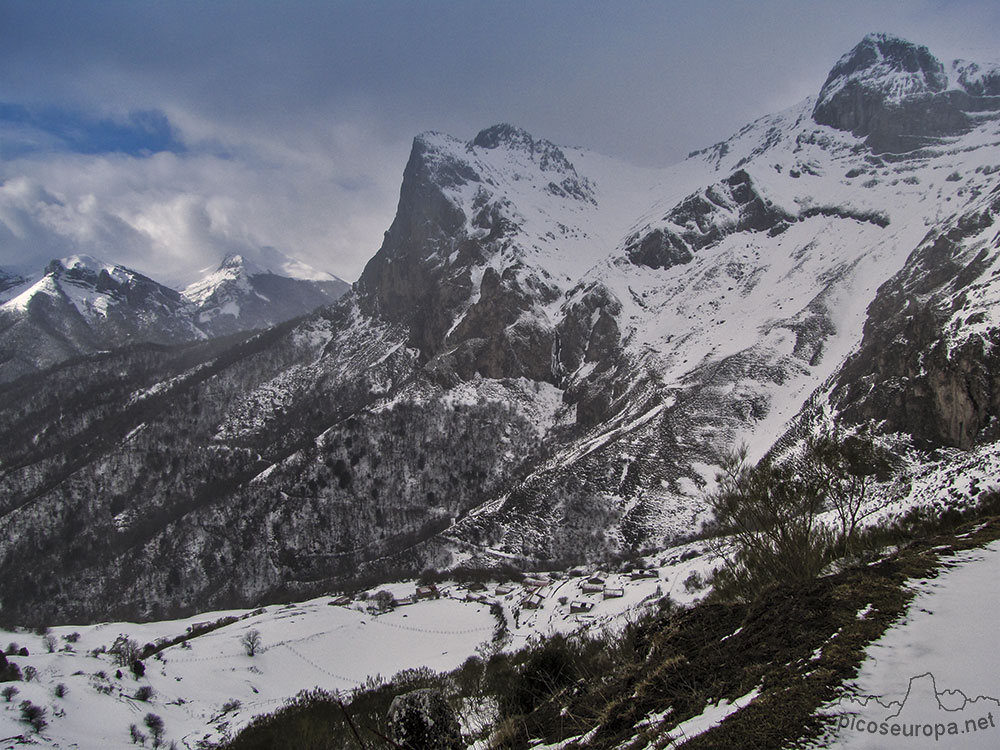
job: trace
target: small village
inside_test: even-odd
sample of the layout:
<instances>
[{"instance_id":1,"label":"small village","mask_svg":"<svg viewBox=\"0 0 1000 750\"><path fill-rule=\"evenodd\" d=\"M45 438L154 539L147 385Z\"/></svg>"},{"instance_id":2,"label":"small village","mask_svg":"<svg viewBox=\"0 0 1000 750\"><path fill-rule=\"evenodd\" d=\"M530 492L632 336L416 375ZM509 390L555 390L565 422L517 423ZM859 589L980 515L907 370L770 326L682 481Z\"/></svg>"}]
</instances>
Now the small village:
<instances>
[{"instance_id":1,"label":"small village","mask_svg":"<svg viewBox=\"0 0 1000 750\"><path fill-rule=\"evenodd\" d=\"M403 582L389 585L351 597L341 596L331 599L330 605L349 607L377 615L390 610L402 610L432 600L447 599L488 607L501 623L498 627L510 637L526 639L536 635L555 632L565 633L593 625L608 625L644 604L650 604L667 597L676 604L687 605L695 602L705 593L713 557L696 543L674 549L671 556L658 561L658 565L611 572L606 569L572 569L568 571L498 573L497 580L422 582Z\"/></svg>"}]
</instances>

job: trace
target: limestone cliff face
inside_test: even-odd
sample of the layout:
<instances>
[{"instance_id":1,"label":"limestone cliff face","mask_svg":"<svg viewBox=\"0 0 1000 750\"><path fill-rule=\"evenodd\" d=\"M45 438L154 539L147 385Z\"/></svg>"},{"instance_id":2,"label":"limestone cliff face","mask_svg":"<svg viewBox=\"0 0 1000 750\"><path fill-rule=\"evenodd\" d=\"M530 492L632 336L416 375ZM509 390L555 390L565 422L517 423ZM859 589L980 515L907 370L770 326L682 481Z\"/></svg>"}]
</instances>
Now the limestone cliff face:
<instances>
[{"instance_id":1,"label":"limestone cliff face","mask_svg":"<svg viewBox=\"0 0 1000 750\"><path fill-rule=\"evenodd\" d=\"M363 311L409 327L411 344L437 378L448 384L477 375L490 378L523 377L537 381L553 382L552 353L555 339L553 326L541 309L557 300L562 290L542 272L523 260L518 240L524 238L518 206L498 189L494 171L508 165L521 171L513 178L536 181L547 199L592 202L591 188L558 147L509 125L496 125L481 132L469 143L432 133L416 137L404 175L396 217L379 250L366 267L357 285L359 302Z\"/></svg>"},{"instance_id":2,"label":"limestone cliff face","mask_svg":"<svg viewBox=\"0 0 1000 750\"><path fill-rule=\"evenodd\" d=\"M457 357L465 363L460 368L460 375L465 379L478 375L491 378L526 377L532 380L549 382L553 380L551 357L554 341L552 326L524 314L532 309L541 299L551 301L551 294L548 290L525 288L518 278L517 268L512 266L500 273L490 266L485 270L480 286L478 300L472 304L448 338L448 343L455 348Z\"/></svg>"},{"instance_id":3,"label":"limestone cliff face","mask_svg":"<svg viewBox=\"0 0 1000 750\"><path fill-rule=\"evenodd\" d=\"M582 289L579 294L574 294L563 308L563 317L557 327L558 347L556 352L557 366L562 373L572 373L584 363L607 361L619 347L621 336L617 319L622 311L622 303L607 286L599 282L593 282Z\"/></svg>"},{"instance_id":4,"label":"limestone cliff face","mask_svg":"<svg viewBox=\"0 0 1000 750\"><path fill-rule=\"evenodd\" d=\"M908 259L903 269L881 287L870 307L862 343L857 353L849 359L838 376L831 399L847 422L876 424L882 431L908 433L921 445L966 448L997 439L1000 407L1000 331L989 324L993 287L997 272L996 214L1000 211L1000 197L995 194L939 232L933 230Z\"/></svg>"},{"instance_id":5,"label":"limestone cliff face","mask_svg":"<svg viewBox=\"0 0 1000 750\"><path fill-rule=\"evenodd\" d=\"M412 345L428 359L438 351L458 306L468 298L474 288L469 267L485 259L482 243L472 240L464 231L468 216L443 192L449 188L459 188L479 181L479 176L468 163L449 154L427 137L417 137L404 172L396 216L385 236L382 246L365 268L357 284L359 301L366 312L380 315L390 321L410 325Z\"/></svg>"}]
</instances>

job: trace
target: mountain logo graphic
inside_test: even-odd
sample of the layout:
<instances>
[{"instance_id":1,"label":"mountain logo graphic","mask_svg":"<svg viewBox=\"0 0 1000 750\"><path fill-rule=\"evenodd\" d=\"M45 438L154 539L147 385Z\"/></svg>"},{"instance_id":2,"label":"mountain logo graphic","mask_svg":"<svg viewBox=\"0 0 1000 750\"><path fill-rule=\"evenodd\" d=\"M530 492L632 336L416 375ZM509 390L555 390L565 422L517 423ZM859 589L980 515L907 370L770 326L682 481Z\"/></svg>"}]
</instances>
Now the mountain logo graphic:
<instances>
[{"instance_id":1,"label":"mountain logo graphic","mask_svg":"<svg viewBox=\"0 0 1000 750\"><path fill-rule=\"evenodd\" d=\"M1000 698L982 695L971 698L962 691L955 689L939 689L934 673L928 672L910 678L905 694L901 700L886 700L883 696L863 695L842 698L834 715L837 740L835 747L865 748L926 747L957 748L1000 748Z\"/></svg>"}]
</instances>

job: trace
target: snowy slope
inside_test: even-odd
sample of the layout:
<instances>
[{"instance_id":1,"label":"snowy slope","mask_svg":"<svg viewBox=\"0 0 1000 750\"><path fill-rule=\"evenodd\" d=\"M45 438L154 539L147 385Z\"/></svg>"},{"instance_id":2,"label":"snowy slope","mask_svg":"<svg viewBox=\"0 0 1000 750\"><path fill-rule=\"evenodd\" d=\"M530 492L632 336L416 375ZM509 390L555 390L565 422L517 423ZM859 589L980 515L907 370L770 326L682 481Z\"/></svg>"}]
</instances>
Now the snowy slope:
<instances>
[{"instance_id":1,"label":"snowy slope","mask_svg":"<svg viewBox=\"0 0 1000 750\"><path fill-rule=\"evenodd\" d=\"M933 747L996 748L1000 740L1000 662L992 645L996 630L995 589L1000 566L1000 545L994 543L986 547L956 554L941 575L915 584L916 594L904 618L867 649L867 657L858 676L846 687L845 696L824 710L837 718L836 727L825 739L821 746L849 749L929 748Z\"/></svg>"}]
</instances>

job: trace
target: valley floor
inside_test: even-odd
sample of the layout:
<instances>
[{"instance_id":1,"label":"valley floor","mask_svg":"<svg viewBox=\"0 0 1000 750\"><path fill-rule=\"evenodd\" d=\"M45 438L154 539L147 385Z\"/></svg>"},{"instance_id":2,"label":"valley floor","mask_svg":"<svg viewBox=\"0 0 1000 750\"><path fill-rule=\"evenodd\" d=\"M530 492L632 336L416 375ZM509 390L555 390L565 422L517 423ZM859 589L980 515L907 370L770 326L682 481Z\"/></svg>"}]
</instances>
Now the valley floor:
<instances>
[{"instance_id":1,"label":"valley floor","mask_svg":"<svg viewBox=\"0 0 1000 750\"><path fill-rule=\"evenodd\" d=\"M649 569L628 574L594 570L528 574L519 582L478 584L440 583L430 598L417 598L414 581L391 584L352 599L330 597L258 609L210 613L175 621L55 626L47 633L0 631L0 647L26 647L30 655L8 657L31 680L3 683L18 692L0 703L0 750L12 750L24 744L53 748L132 748L131 725L144 733L147 713L162 717L166 742L181 748L209 747L236 735L254 716L275 711L301 691L316 687L345 693L405 669L453 670L473 655L516 650L547 635L622 626L667 596L676 604L689 605L701 598L716 560L706 542L694 542L648 558ZM697 738L693 746L709 748L745 733L749 715L773 710L775 685L783 684L780 664L755 666L756 651L772 642L788 657L803 682L826 670L853 676L852 663L861 669L850 679L821 677L825 698L810 709L825 727L811 746L855 749L903 747L996 747L1000 739L1000 657L994 643L999 610L996 581L1000 579L1000 527L995 519L970 530L922 542L893 562L820 581L752 608L694 608L658 637L684 640L688 627L698 631L701 651L690 651L691 667L714 673L731 659L747 659L726 676L701 709L670 719L673 698L654 691L635 701L626 725L610 734L589 732L554 743L535 736L546 747L564 747L568 742L594 746L672 747ZM142 678L116 666L107 650L121 633L141 644L160 642L158 652L146 659ZM37 734L21 719L24 700L45 709L46 726ZM259 652L249 657L241 639L254 629L261 635ZM396 599L388 611L379 611L378 599ZM805 636L782 636L795 623ZM778 721L796 726L808 713ZM146 701L136 696L141 688L153 691Z\"/></svg>"},{"instance_id":2,"label":"valley floor","mask_svg":"<svg viewBox=\"0 0 1000 750\"><path fill-rule=\"evenodd\" d=\"M52 627L56 651L49 653L39 633L0 631L0 649L13 642L29 649L29 656L10 658L23 671L30 665L38 672L34 680L8 683L20 692L10 701L0 701L0 749L9 750L28 740L34 746L56 748L134 748L129 729L133 724L145 734L144 717L151 712L164 719L166 741L185 749L225 741L256 715L274 711L300 691L320 687L329 691L349 691L378 676L388 678L400 670L422 667L447 672L484 648L518 648L539 635L608 626L632 616L642 604L669 594L675 601L691 603L703 594L712 559L699 544L673 549L642 577L596 571L575 575L535 575L522 582L469 586L447 583L437 586L440 597L410 602L415 593L414 581L378 587L396 597L397 607L375 614L374 590L363 599L345 600L328 596L301 603L203 614L185 620ZM139 680L125 667L119 679L111 655L93 651L109 648L121 633L142 644L178 637L225 618L236 621L166 648L145 660L146 674ZM20 703L27 700L46 709L47 726L37 735L21 719ZM261 649L254 657L248 656L241 640L251 629L260 632ZM155 691L147 702L134 698L142 685ZM59 698L54 692L58 684L66 685L67 693ZM602 584L589 583L598 576Z\"/></svg>"},{"instance_id":3,"label":"valley floor","mask_svg":"<svg viewBox=\"0 0 1000 750\"><path fill-rule=\"evenodd\" d=\"M424 665L438 671L456 668L494 631L495 621L487 607L448 599L426 602L376 616L344 606L332 606L329 596L299 604L267 607L262 610L212 613L185 620L141 624L115 623L78 627L55 627L50 632L59 640L56 653L46 653L41 637L33 633L0 633L4 645L11 641L28 648L30 656L10 658L23 670L30 664L37 670L37 679L12 683L20 692L11 702L0 702L0 748L14 748L24 734L37 746L57 748L133 748L129 728L133 723L145 734L144 717L150 712L163 718L166 739L184 748L197 748L199 741L218 742L257 714L272 711L301 690L319 686L332 690L347 690L361 685L370 674L389 676L402 669ZM121 632L143 644L184 634L188 627L228 616L238 616L238 621L187 641L189 648L176 644L145 661L145 675L137 680L127 668L116 678L116 667L108 654L91 655L92 650L110 646ZM47 709L48 726L37 736L21 720L19 705L24 699ZM259 630L262 650L248 657L240 639L250 630ZM136 691L147 684L155 691L148 702L135 699ZM68 645L62 636L80 633L71 651L58 650ZM62 699L53 692L60 682L68 688Z\"/></svg>"}]
</instances>

